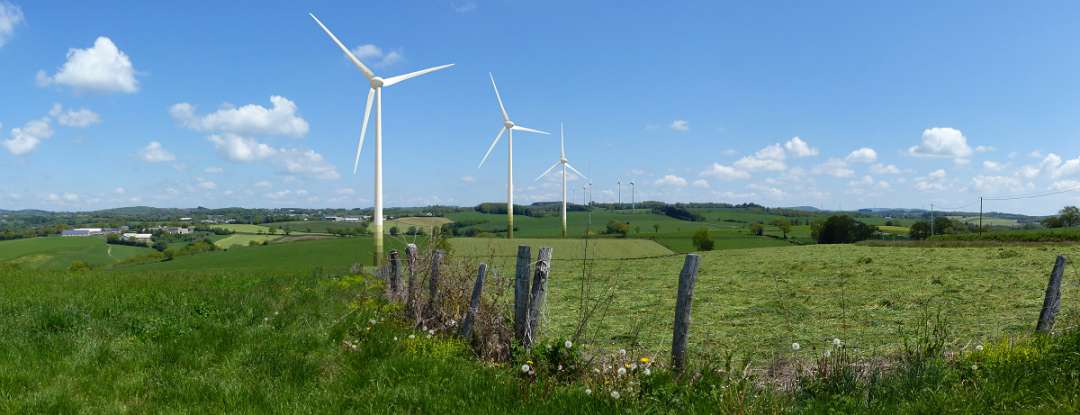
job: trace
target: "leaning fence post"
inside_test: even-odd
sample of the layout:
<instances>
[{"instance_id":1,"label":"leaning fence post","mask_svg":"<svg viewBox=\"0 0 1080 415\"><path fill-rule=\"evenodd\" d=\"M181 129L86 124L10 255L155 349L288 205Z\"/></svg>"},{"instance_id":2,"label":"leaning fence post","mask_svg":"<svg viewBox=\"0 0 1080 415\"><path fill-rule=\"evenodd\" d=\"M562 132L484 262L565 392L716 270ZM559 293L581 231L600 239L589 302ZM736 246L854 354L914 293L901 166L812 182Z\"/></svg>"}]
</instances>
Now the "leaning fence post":
<instances>
[{"instance_id":1,"label":"leaning fence post","mask_svg":"<svg viewBox=\"0 0 1080 415\"><path fill-rule=\"evenodd\" d=\"M487 265L482 262L479 267L473 290L469 307L461 329L461 336L467 339L471 336L472 327L479 309Z\"/></svg>"},{"instance_id":2,"label":"leaning fence post","mask_svg":"<svg viewBox=\"0 0 1080 415\"><path fill-rule=\"evenodd\" d=\"M400 297L401 292L400 281L400 273L399 252L396 250L391 250L388 255L390 269L389 274L389 280L390 296L393 301Z\"/></svg>"},{"instance_id":3,"label":"leaning fence post","mask_svg":"<svg viewBox=\"0 0 1080 415\"><path fill-rule=\"evenodd\" d=\"M535 343L536 337L539 332L541 308L543 307L546 290L546 286L550 271L550 264L552 253L552 248L548 247L542 247L539 252L532 284L529 302L528 324L524 340L524 346L529 347Z\"/></svg>"},{"instance_id":4,"label":"leaning fence post","mask_svg":"<svg viewBox=\"0 0 1080 415\"><path fill-rule=\"evenodd\" d=\"M435 316L439 302L438 290L439 286L440 272L440 265L445 254L443 250L435 250L433 253L432 260L429 284L429 301L428 306L432 316Z\"/></svg>"},{"instance_id":5,"label":"leaning fence post","mask_svg":"<svg viewBox=\"0 0 1080 415\"><path fill-rule=\"evenodd\" d=\"M531 251L529 246L525 245L520 245L518 250L515 275L514 296L514 334L516 339L523 342L525 338L528 314L529 298L529 280L531 256Z\"/></svg>"},{"instance_id":6,"label":"leaning fence post","mask_svg":"<svg viewBox=\"0 0 1080 415\"><path fill-rule=\"evenodd\" d=\"M697 254L688 254L685 259L683 268L680 274L675 312L674 327L672 347L672 368L676 373L680 373L686 368L686 360L689 326L691 322L691 309L694 287L700 259Z\"/></svg>"},{"instance_id":7,"label":"leaning fence post","mask_svg":"<svg viewBox=\"0 0 1080 415\"><path fill-rule=\"evenodd\" d=\"M405 295L406 299L406 309L410 311L415 310L417 291L416 293L415 274L415 270L417 258L417 245L409 243L406 247L406 253L408 277L408 282Z\"/></svg>"},{"instance_id":8,"label":"leaning fence post","mask_svg":"<svg viewBox=\"0 0 1080 415\"><path fill-rule=\"evenodd\" d=\"M1045 293L1044 301L1036 328L1036 332L1041 333L1050 333L1053 327L1055 318L1060 306L1060 288L1066 262L1066 258L1059 255L1056 259Z\"/></svg>"}]
</instances>

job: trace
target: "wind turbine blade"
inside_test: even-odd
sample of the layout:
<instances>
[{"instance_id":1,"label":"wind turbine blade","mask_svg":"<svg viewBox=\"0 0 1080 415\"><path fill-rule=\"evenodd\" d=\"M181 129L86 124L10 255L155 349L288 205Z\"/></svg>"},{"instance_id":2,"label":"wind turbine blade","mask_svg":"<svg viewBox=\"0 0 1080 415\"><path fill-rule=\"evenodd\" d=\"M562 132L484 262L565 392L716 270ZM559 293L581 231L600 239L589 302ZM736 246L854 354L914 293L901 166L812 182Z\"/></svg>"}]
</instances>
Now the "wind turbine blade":
<instances>
[{"instance_id":1,"label":"wind turbine blade","mask_svg":"<svg viewBox=\"0 0 1080 415\"><path fill-rule=\"evenodd\" d=\"M502 101L494 79L492 74L489 71L489 76L491 80L497 99L501 112L505 121L509 121L510 119Z\"/></svg>"},{"instance_id":2,"label":"wind turbine blade","mask_svg":"<svg viewBox=\"0 0 1080 415\"><path fill-rule=\"evenodd\" d=\"M505 127L500 129L498 134L489 147L482 160L478 166L478 168L482 167L482 166L490 154L501 137L506 131Z\"/></svg>"},{"instance_id":3,"label":"wind turbine blade","mask_svg":"<svg viewBox=\"0 0 1080 415\"><path fill-rule=\"evenodd\" d=\"M310 13L309 14L322 29L359 69L365 76L369 80L375 77L374 73L357 58L350 51L314 14Z\"/></svg>"},{"instance_id":4,"label":"wind turbine blade","mask_svg":"<svg viewBox=\"0 0 1080 415\"><path fill-rule=\"evenodd\" d=\"M560 123L560 152L561 158L565 158L565 151L564 142L565 136L564 131L564 127L562 123Z\"/></svg>"},{"instance_id":5,"label":"wind turbine blade","mask_svg":"<svg viewBox=\"0 0 1080 415\"><path fill-rule=\"evenodd\" d=\"M363 119L361 132L356 152L354 163L354 175L357 173L359 160L365 138L373 97L375 90L372 88L367 96Z\"/></svg>"},{"instance_id":6,"label":"wind turbine blade","mask_svg":"<svg viewBox=\"0 0 1080 415\"><path fill-rule=\"evenodd\" d=\"M384 80L383 86L388 87L403 81L423 75L453 66L456 64L448 64L417 71L402 75L391 77Z\"/></svg>"},{"instance_id":7,"label":"wind turbine blade","mask_svg":"<svg viewBox=\"0 0 1080 415\"><path fill-rule=\"evenodd\" d=\"M534 133L548 135L550 135L550 133L543 131L533 129L519 126L516 125L512 127L513 130L518 131Z\"/></svg>"},{"instance_id":8,"label":"wind turbine blade","mask_svg":"<svg viewBox=\"0 0 1080 415\"><path fill-rule=\"evenodd\" d=\"M566 165L567 167L578 175L587 180L589 180L588 177L587 177L571 165L568 162Z\"/></svg>"},{"instance_id":9,"label":"wind turbine blade","mask_svg":"<svg viewBox=\"0 0 1080 415\"><path fill-rule=\"evenodd\" d=\"M538 181L548 174L562 163L559 161L554 164L548 169L536 178L534 181Z\"/></svg>"}]
</instances>

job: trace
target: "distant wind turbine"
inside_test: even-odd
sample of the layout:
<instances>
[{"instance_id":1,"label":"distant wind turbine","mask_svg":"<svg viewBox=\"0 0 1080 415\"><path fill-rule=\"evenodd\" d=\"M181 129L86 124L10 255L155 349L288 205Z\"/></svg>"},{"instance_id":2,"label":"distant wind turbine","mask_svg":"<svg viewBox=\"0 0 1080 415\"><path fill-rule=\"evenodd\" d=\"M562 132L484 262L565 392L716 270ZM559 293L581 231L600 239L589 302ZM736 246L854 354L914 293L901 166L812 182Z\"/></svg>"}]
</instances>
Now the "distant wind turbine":
<instances>
[{"instance_id":1,"label":"distant wind turbine","mask_svg":"<svg viewBox=\"0 0 1080 415\"><path fill-rule=\"evenodd\" d=\"M557 167L562 166L562 203L561 208L562 230L562 236L564 239L567 235L567 168L588 181L588 178L568 163L565 153L564 139L565 139L563 126L560 124L560 159L539 176L537 177L536 182L550 173Z\"/></svg>"},{"instance_id":2,"label":"distant wind turbine","mask_svg":"<svg viewBox=\"0 0 1080 415\"><path fill-rule=\"evenodd\" d=\"M453 66L452 64L438 66L388 78L381 78L365 65L312 13L308 13L312 18L363 74L370 84L365 106L360 136L354 162L354 175L357 171L359 160L364 141L373 98L375 99L375 136L374 187L373 238L373 252L376 265L381 265L383 261L383 212L382 179L382 89L413 78Z\"/></svg>"},{"instance_id":3,"label":"distant wind turbine","mask_svg":"<svg viewBox=\"0 0 1080 415\"><path fill-rule=\"evenodd\" d=\"M503 125L498 134L489 147L478 167L482 166L504 133L508 133L508 165L507 188L507 200L508 238L513 238L513 219L514 215L513 200L513 131L529 132L547 135L550 133L542 131L524 127L517 125L510 119L500 96L492 74L488 73L491 80L503 119Z\"/></svg>"}]
</instances>

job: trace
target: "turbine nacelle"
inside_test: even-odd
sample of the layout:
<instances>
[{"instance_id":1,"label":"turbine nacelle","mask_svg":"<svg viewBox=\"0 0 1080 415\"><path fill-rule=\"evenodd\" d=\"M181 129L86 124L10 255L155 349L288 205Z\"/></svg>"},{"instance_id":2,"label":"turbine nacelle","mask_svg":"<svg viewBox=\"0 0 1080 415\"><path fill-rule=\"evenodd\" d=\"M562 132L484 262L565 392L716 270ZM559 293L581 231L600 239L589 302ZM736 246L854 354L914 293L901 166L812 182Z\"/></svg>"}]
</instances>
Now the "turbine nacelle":
<instances>
[{"instance_id":1,"label":"turbine nacelle","mask_svg":"<svg viewBox=\"0 0 1080 415\"><path fill-rule=\"evenodd\" d=\"M504 127L508 130L514 129L515 125L512 121L508 120L505 120L504 123Z\"/></svg>"},{"instance_id":2,"label":"turbine nacelle","mask_svg":"<svg viewBox=\"0 0 1080 415\"><path fill-rule=\"evenodd\" d=\"M383 78L377 76L370 78L370 84L372 89L380 88L384 86L385 82Z\"/></svg>"}]
</instances>

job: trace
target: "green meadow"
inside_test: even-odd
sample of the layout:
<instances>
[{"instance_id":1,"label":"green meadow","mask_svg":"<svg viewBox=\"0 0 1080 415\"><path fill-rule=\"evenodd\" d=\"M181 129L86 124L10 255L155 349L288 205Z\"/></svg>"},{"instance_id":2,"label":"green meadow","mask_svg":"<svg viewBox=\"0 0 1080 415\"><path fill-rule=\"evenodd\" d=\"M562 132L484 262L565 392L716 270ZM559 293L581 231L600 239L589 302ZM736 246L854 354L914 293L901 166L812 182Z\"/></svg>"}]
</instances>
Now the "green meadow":
<instances>
[{"instance_id":1,"label":"green meadow","mask_svg":"<svg viewBox=\"0 0 1080 415\"><path fill-rule=\"evenodd\" d=\"M154 252L149 248L105 244L105 237L94 236L90 237L49 237L0 241L0 263L11 263L30 268L59 269L64 269L70 266L74 261L81 261L94 266L103 266L113 264L132 257Z\"/></svg>"}]
</instances>

